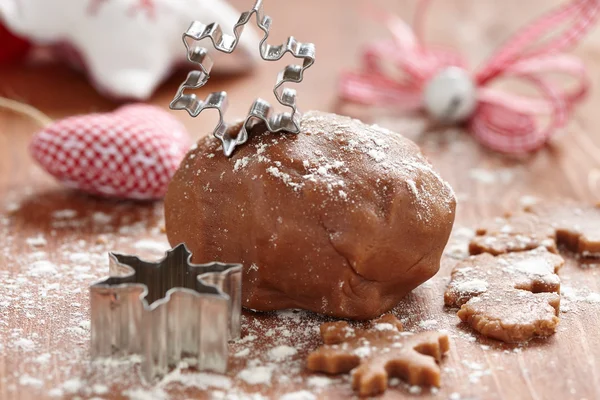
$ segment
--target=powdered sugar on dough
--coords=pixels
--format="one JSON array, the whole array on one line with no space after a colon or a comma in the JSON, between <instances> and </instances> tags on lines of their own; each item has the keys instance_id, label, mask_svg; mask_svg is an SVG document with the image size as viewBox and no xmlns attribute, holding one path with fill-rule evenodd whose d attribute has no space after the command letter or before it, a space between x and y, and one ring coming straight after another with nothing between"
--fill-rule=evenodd
<instances>
[{"instance_id":1,"label":"powdered sugar on dough","mask_svg":"<svg viewBox=\"0 0 600 400\"><path fill-rule=\"evenodd\" d=\"M460 282L456 282L453 286L456 291L463 293L476 292L481 293L486 291L488 287L488 282L484 280L480 279L473 279L468 281Z\"/></svg>"},{"instance_id":2,"label":"powdered sugar on dough","mask_svg":"<svg viewBox=\"0 0 600 400\"><path fill-rule=\"evenodd\" d=\"M301 158L298 162L302 168L298 169L294 164L293 170L278 161L271 160L266 150L282 141L290 140L286 135L267 133L262 134L257 141L246 145L255 148L254 153L235 160L235 154L231 163L232 171L239 173L249 168L258 172L254 179L265 173L279 180L297 193L307 190L325 190L332 200L354 203L359 201L352 189L356 177L349 169L344 160L357 157L367 157L367 162L378 172L377 186L384 192L390 189L386 183L405 180L409 192L418 210L418 217L423 220L429 220L432 214L432 208L440 206L440 192L444 194L442 203L448 206L448 213L452 213L452 206L455 196L450 186L435 171L414 145L390 145L394 141L405 141L404 136L375 125L366 125L355 119L337 116L332 130L332 119L330 115L311 110L302 116L300 135L317 135L334 144L331 148L322 146L325 151L311 149L295 149ZM422 178L424 174L432 176L441 184L443 190L424 185ZM264 165L264 169L254 168L256 164ZM197 171L200 176L203 171Z\"/></svg>"},{"instance_id":3,"label":"powdered sugar on dough","mask_svg":"<svg viewBox=\"0 0 600 400\"><path fill-rule=\"evenodd\" d=\"M538 259L534 259L519 261L506 267L510 271L514 271L534 278L536 277L540 278L546 282L556 284L560 283L560 279L555 273L554 266L549 264L546 260L540 258Z\"/></svg>"}]
</instances>

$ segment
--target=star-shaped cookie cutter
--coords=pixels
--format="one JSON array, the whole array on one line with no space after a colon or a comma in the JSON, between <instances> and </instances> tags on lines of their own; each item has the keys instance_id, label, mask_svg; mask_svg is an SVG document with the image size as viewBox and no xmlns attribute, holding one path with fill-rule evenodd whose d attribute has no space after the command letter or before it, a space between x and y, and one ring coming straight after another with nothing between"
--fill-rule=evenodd
<instances>
[{"instance_id":1,"label":"star-shaped cookie cutter","mask_svg":"<svg viewBox=\"0 0 600 400\"><path fill-rule=\"evenodd\" d=\"M231 156L236 147L248 141L248 129L257 121L264 121L268 130L272 132L284 131L297 134L300 130L300 113L296 104L296 91L283 85L288 82L297 83L303 81L303 72L315 62L315 46L311 43L300 43L291 35L283 45L271 45L267 43L272 19L263 12L262 0L257 0L250 11L243 12L233 28L234 36L224 34L218 23L204 24L195 20L183 35L183 40L186 47L188 60L199 65L200 69L189 72L186 79L179 88L176 95L170 104L170 108L176 110L185 110L194 118L207 109L217 109L219 114L219 121L212 134L222 142L224 155ZM302 65L289 64L278 75L273 91L278 102L282 105L290 108L292 112L273 113L271 105L266 101L259 98L254 101L240 130L235 137L230 134L223 117L228 105L226 92L212 92L204 100L198 99L194 93L185 93L187 89L196 89L205 85L208 81L213 64L206 48L197 44L204 39L210 39L216 50L231 54L235 49L245 26L255 13L257 26L265 33L259 45L259 51L263 61L279 61L286 53L290 53L296 58L304 60Z\"/></svg>"},{"instance_id":2,"label":"star-shaped cookie cutter","mask_svg":"<svg viewBox=\"0 0 600 400\"><path fill-rule=\"evenodd\" d=\"M145 378L149 380L167 373L169 367L177 364L181 359L191 357L196 359L198 370L209 370L222 373L226 371L228 358L228 340L238 338L240 334L242 268L241 264L227 264L215 262L206 264L191 264L192 255L183 243L166 252L163 259L157 262L144 261L135 256L110 253L110 277L90 286L91 316L91 352L92 358L138 354L143 356L142 371Z\"/></svg>"}]
</instances>

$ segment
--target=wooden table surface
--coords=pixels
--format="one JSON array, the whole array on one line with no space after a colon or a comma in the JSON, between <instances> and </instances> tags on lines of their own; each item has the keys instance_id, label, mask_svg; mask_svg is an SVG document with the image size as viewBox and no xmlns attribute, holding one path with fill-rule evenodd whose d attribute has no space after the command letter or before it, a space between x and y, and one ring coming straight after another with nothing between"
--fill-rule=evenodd
<instances>
[{"instance_id":1,"label":"wooden table surface","mask_svg":"<svg viewBox=\"0 0 600 400\"><path fill-rule=\"evenodd\" d=\"M89 362L89 317L88 284L108 273L106 251L132 252L155 259L167 245L162 226L162 205L118 202L94 199L62 189L29 159L27 149L28 140L38 127L24 117L0 110L0 335L0 399L85 398L130 398L148 399L213 397L218 398L274 398L294 392L297 398L347 398L353 395L346 378L311 378L303 369L303 357L318 344L317 327L321 319L307 313L244 314L243 339L231 345L231 369L225 378L210 374L184 373L177 369L155 386L141 384L135 359ZM600 115L596 107L600 100L600 29L594 30L574 52L587 62L594 87L587 101L576 109L570 124L551 146L525 159L510 159L482 149L462 129L429 130L423 121L380 110L358 110L340 105L336 100L336 80L340 69L356 67L360 45L386 34L382 27L363 21L358 0L266 1L267 13L274 18L273 43L292 32L299 40L316 42L318 58L299 91L300 108L351 113L396 130L416 141L460 198L456 226L439 274L406 298L395 310L409 330L446 329L451 335L451 351L443 363L442 386L438 391L397 384L385 394L384 398L419 397L442 399L600 399L600 304L580 301L587 293L600 293L600 269L570 261L560 274L569 295L563 297L560 328L554 336L521 346L510 346L485 339L459 324L454 311L443 308L443 291L456 258L464 256L467 242L477 222L535 199L572 198L587 202L600 200ZM428 38L433 42L463 48L474 66L492 52L511 32L558 1L530 0L483 1L448 0L435 2L428 23ZM0 69L0 95L31 104L54 119L80 113L111 110L118 105L100 97L80 74L56 64L42 67L4 67ZM227 90L232 98L228 118L242 117L254 96L269 96L275 75L283 64L268 64L246 76L214 78L202 91ZM192 119L182 112L174 113L196 138L206 134L216 117L212 115ZM243 368L261 368L274 372L269 385L249 385L239 374ZM160 88L150 102L166 108L183 75L179 73ZM411 16L413 1L380 0L377 4L404 17ZM277 344L298 348L298 353L279 363L269 360L268 350ZM248 5L251 0L237 0L235 5Z\"/></svg>"}]
</instances>

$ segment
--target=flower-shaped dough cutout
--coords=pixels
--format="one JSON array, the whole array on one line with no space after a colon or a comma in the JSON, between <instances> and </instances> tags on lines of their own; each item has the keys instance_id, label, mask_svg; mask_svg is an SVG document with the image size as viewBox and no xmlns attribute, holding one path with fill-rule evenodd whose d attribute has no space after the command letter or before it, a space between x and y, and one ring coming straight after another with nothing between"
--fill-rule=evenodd
<instances>
[{"instance_id":1,"label":"flower-shaped dough cutout","mask_svg":"<svg viewBox=\"0 0 600 400\"><path fill-rule=\"evenodd\" d=\"M563 258L542 247L533 250L504 254L496 256L486 253L470 257L458 263L453 270L450 282L444 296L446 306L460 308L457 314L462 321L468 323L472 328L485 336L510 343L526 341L537 336L549 336L555 332L559 321L558 317L560 301L560 279L556 273L564 263Z\"/></svg>"},{"instance_id":2,"label":"flower-shaped dough cutout","mask_svg":"<svg viewBox=\"0 0 600 400\"><path fill-rule=\"evenodd\" d=\"M337 374L352 372L352 387L362 396L372 396L383 392L387 389L389 377L401 377L412 385L427 385L440 386L441 374L438 364L449 349L449 340L446 334L432 331L413 334L409 332L402 332L402 324L390 313L372 322L371 329L352 328L347 322L324 323L320 329L322 338L325 344L307 356L307 366L310 371Z\"/></svg>"}]
</instances>

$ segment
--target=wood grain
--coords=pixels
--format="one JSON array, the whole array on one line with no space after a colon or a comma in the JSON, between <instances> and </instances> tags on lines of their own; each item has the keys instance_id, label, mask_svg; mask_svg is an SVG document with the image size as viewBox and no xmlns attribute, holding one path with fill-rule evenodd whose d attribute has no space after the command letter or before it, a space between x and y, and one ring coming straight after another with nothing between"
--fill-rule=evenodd
<instances>
[{"instance_id":1,"label":"wood grain","mask_svg":"<svg viewBox=\"0 0 600 400\"><path fill-rule=\"evenodd\" d=\"M88 362L89 324L88 284L107 273L106 252L114 249L156 258L155 244L163 243L161 204L124 203L95 199L63 190L30 161L27 152L28 141L38 126L22 117L0 110L0 241L0 399L50 398L54 396L114 399L143 394L148 398L210 398L211 390L234 395L257 393L274 398L306 388L321 398L351 398L349 383L339 378L323 388L309 384L302 358L319 343L316 328L322 318L304 313L263 314L245 313L243 335L257 338L232 344L231 354L242 353L232 359L228 376L234 388L219 387L206 390L175 383L143 387L132 364L107 363L98 365ZM389 110L359 109L336 102L335 83L340 70L357 66L360 45L386 34L382 27L364 21L360 11L365 2L343 0L288 2L266 0L267 11L274 19L273 43L289 34L317 44L317 63L308 72L298 95L301 108L346 112L398 131L415 140L456 192L460 201L455 232L439 275L407 297L394 311L410 330L420 331L426 326L448 330L452 339L450 354L443 363L443 387L435 394L424 388L419 397L441 399L600 399L600 305L573 301L561 315L560 329L555 336L519 347L486 340L459 324L454 312L443 308L443 293L455 255L467 241L465 228L515 207L526 195L546 199L573 198L587 202L600 200L600 117L598 113L600 68L600 30L595 30L575 52L587 62L594 87L588 100L576 110L569 127L546 149L523 159L510 159L480 148L462 129L435 130L419 119L403 117ZM477 1L451 0L435 2L428 23L428 40L464 49L475 66L522 24L559 2L538 0ZM0 67L0 94L32 104L53 118L94 111L108 111L118 106L95 93L83 76L60 65L40 67ZM230 92L232 105L228 118L241 118L256 95L270 98L273 79L283 64L266 64L247 76L214 78L199 95L218 89ZM298 347L298 352L277 367L269 387L247 385L237 374L255 359L265 363L274 344ZM582 266L572 258L561 272L563 286L600 293L600 268ZM184 113L174 113L197 138L209 131L215 115L191 119ZM178 74L159 89L150 102L166 108L182 76ZM408 19L414 2L383 0L376 3ZM57 273L45 276L31 265L40 260L52 261ZM416 391L400 384L382 397L417 396ZM34 248L28 239L42 236L48 243ZM60 210L74 210L75 217L60 219ZM233 3L244 7L251 1L239 0Z\"/></svg>"}]
</instances>

